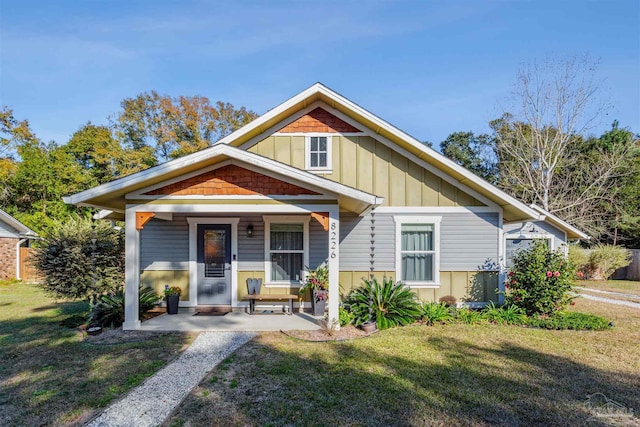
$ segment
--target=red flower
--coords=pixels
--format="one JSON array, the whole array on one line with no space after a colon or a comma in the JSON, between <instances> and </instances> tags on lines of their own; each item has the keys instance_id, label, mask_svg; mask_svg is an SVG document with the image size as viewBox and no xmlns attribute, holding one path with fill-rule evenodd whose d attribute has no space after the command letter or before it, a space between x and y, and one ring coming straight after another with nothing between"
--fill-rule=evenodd
<instances>
[{"instance_id":1,"label":"red flower","mask_svg":"<svg viewBox=\"0 0 640 427\"><path fill-rule=\"evenodd\" d=\"M546 276L548 277L552 277L553 275L554 274L550 271L547 271Z\"/></svg>"},{"instance_id":2,"label":"red flower","mask_svg":"<svg viewBox=\"0 0 640 427\"><path fill-rule=\"evenodd\" d=\"M572 306L576 305L575 301L572 301L571 304Z\"/></svg>"},{"instance_id":3,"label":"red flower","mask_svg":"<svg viewBox=\"0 0 640 427\"><path fill-rule=\"evenodd\" d=\"M515 298L515 301L518 301L516 302L520 301L520 297L519 296Z\"/></svg>"},{"instance_id":4,"label":"red flower","mask_svg":"<svg viewBox=\"0 0 640 427\"><path fill-rule=\"evenodd\" d=\"M555 271L554 274L555 277L559 277L560 276L560 272L559 271Z\"/></svg>"},{"instance_id":5,"label":"red flower","mask_svg":"<svg viewBox=\"0 0 640 427\"><path fill-rule=\"evenodd\" d=\"M582 278L584 275L585 274L581 271L578 271L577 274L578 277Z\"/></svg>"},{"instance_id":6,"label":"red flower","mask_svg":"<svg viewBox=\"0 0 640 427\"><path fill-rule=\"evenodd\" d=\"M513 277L514 275L514 273L513 272L509 272L508 275L509 277Z\"/></svg>"},{"instance_id":7,"label":"red flower","mask_svg":"<svg viewBox=\"0 0 640 427\"><path fill-rule=\"evenodd\" d=\"M508 283L505 285L506 289L509 289L510 287Z\"/></svg>"}]
</instances>

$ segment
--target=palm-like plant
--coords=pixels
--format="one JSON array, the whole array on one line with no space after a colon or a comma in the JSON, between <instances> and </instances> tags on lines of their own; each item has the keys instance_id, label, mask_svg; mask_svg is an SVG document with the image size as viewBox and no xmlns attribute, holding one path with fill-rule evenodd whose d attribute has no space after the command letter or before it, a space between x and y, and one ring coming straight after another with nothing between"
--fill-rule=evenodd
<instances>
[{"instance_id":1,"label":"palm-like plant","mask_svg":"<svg viewBox=\"0 0 640 427\"><path fill-rule=\"evenodd\" d=\"M440 303L428 302L423 305L422 310L422 318L427 325L433 325L436 323L446 323L454 319L453 318L450 308L444 303Z\"/></svg>"},{"instance_id":2,"label":"palm-like plant","mask_svg":"<svg viewBox=\"0 0 640 427\"><path fill-rule=\"evenodd\" d=\"M109 325L118 326L124 322L124 292L122 289L108 294L102 295L94 306L89 321L93 321L103 326ZM145 287L141 287L139 291L139 314L141 315L155 307L161 301L162 297L158 296L153 288Z\"/></svg>"},{"instance_id":3,"label":"palm-like plant","mask_svg":"<svg viewBox=\"0 0 640 427\"><path fill-rule=\"evenodd\" d=\"M420 305L415 294L401 282L395 282L390 278L385 277L381 284L375 277L371 279L365 279L362 286L352 291L344 305L354 316L356 326L369 322L376 322L378 329L386 329L394 326L412 324L422 313Z\"/></svg>"}]
</instances>

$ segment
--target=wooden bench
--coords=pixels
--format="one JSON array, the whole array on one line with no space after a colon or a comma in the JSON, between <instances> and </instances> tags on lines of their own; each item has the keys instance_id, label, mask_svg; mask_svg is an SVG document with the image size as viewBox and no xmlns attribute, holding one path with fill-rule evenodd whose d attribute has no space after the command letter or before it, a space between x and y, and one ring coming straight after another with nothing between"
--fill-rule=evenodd
<instances>
[{"instance_id":1,"label":"wooden bench","mask_svg":"<svg viewBox=\"0 0 640 427\"><path fill-rule=\"evenodd\" d=\"M289 310L288 314L291 315L293 314L293 300L298 298L298 295L288 294L259 294L255 295L246 295L241 299L245 301L249 301L250 312L253 316L255 309L255 301L278 301L289 300Z\"/></svg>"}]
</instances>

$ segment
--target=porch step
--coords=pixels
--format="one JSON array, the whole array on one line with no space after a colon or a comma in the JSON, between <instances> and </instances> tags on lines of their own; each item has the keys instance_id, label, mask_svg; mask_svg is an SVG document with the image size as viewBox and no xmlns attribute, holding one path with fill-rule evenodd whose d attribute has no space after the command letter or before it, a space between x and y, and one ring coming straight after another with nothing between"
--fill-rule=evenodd
<instances>
[{"instance_id":1,"label":"porch step","mask_svg":"<svg viewBox=\"0 0 640 427\"><path fill-rule=\"evenodd\" d=\"M214 313L218 312L227 313L232 312L232 306L228 305L230 306L197 306L195 311L197 312L206 313Z\"/></svg>"}]
</instances>

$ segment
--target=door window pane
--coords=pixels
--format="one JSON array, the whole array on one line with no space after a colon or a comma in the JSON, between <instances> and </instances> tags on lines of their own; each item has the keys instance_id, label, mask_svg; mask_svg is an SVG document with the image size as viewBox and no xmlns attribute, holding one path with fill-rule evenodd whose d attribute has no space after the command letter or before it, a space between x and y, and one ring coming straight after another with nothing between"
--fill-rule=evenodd
<instances>
[{"instance_id":1,"label":"door window pane","mask_svg":"<svg viewBox=\"0 0 640 427\"><path fill-rule=\"evenodd\" d=\"M225 261L226 252L225 247L225 230L204 230L204 261L204 277L224 277Z\"/></svg>"}]
</instances>

